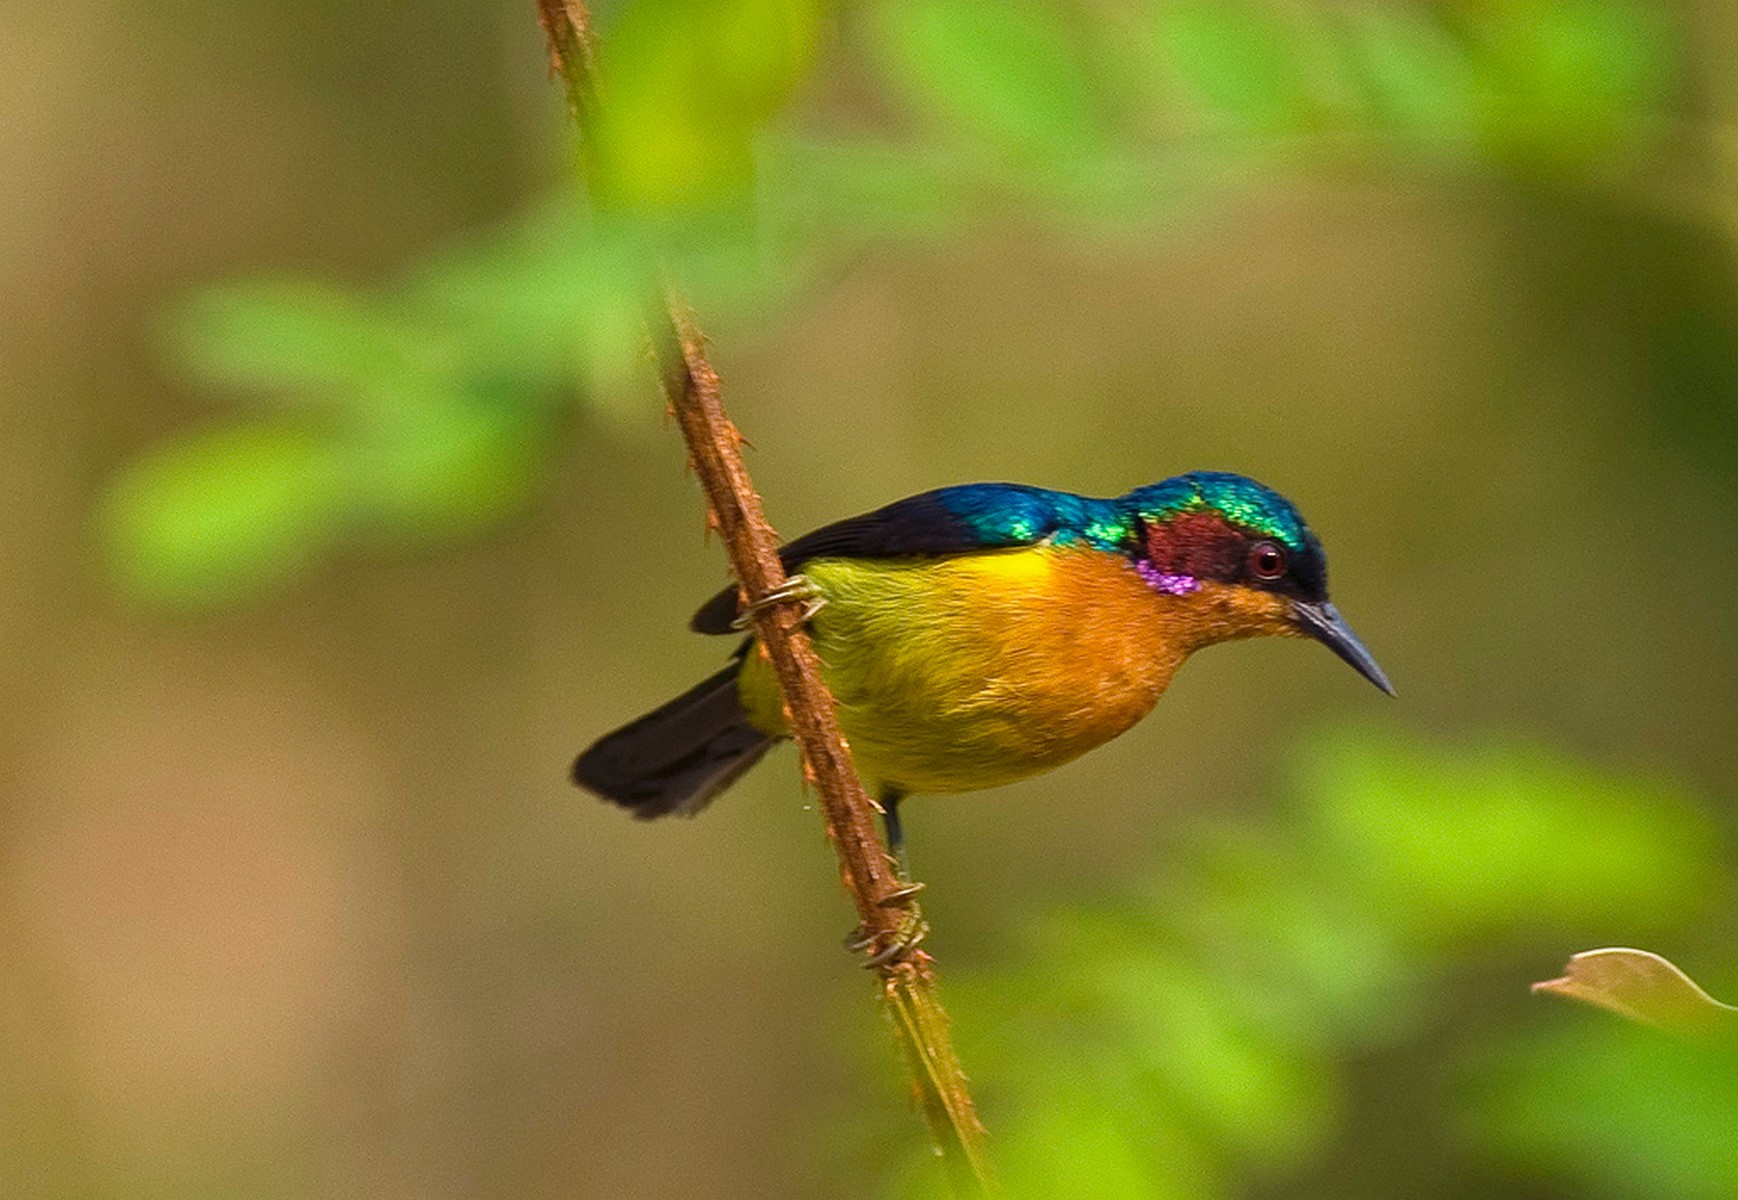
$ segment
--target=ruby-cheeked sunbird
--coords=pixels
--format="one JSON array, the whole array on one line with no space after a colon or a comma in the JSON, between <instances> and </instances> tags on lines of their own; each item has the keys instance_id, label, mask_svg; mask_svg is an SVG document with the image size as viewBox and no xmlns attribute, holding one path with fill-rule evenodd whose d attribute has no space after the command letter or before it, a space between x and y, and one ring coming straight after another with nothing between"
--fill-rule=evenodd
<instances>
[{"instance_id":1,"label":"ruby-cheeked sunbird","mask_svg":"<svg viewBox=\"0 0 1738 1200\"><path fill-rule=\"evenodd\" d=\"M911 793L954 793L996 787L1055 768L1125 732L1152 708L1185 658L1213 643L1264 635L1309 637L1323 643L1379 688L1394 694L1386 675L1329 601L1323 546L1288 500L1249 477L1194 471L1107 500L1007 483L962 485L926 492L799 537L780 551L793 583L780 597L804 599L810 632L858 771L885 809L890 844L902 852L897 803ZM696 814L788 733L773 670L750 638L725 668L673 700L597 741L573 764L575 782L644 818ZM699 608L690 625L701 634L729 634L744 628L738 590L729 587Z\"/></svg>"}]
</instances>

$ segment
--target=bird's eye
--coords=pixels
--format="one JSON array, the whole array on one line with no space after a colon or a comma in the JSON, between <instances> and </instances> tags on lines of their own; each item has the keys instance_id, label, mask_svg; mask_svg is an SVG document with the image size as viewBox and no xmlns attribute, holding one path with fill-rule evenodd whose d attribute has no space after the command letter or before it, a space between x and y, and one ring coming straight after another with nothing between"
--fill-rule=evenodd
<instances>
[{"instance_id":1,"label":"bird's eye","mask_svg":"<svg viewBox=\"0 0 1738 1200\"><path fill-rule=\"evenodd\" d=\"M1277 580L1285 574L1287 567L1286 555L1279 547L1270 542L1260 542L1252 550L1250 556L1250 569L1257 578L1267 581Z\"/></svg>"}]
</instances>

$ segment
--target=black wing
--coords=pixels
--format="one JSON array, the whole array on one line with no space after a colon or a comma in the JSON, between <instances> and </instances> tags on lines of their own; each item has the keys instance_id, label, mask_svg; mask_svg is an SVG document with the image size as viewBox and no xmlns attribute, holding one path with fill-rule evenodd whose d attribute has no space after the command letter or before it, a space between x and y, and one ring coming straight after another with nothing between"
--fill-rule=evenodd
<instances>
[{"instance_id":1,"label":"black wing","mask_svg":"<svg viewBox=\"0 0 1738 1200\"><path fill-rule=\"evenodd\" d=\"M1080 497L1017 484L974 484L944 488L903 499L866 514L824 526L785 545L779 552L786 571L794 573L810 560L833 557L862 558L930 557L1035 544L1054 533L1086 501ZM693 631L709 634L730 634L739 611L739 591L734 585L718 593L696 612L690 623Z\"/></svg>"}]
</instances>

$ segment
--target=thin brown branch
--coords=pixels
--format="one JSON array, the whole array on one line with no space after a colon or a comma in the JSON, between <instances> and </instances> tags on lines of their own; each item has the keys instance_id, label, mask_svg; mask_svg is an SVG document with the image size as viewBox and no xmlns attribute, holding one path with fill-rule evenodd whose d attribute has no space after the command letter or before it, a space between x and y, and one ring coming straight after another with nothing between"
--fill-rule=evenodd
<instances>
[{"instance_id":1,"label":"thin brown branch","mask_svg":"<svg viewBox=\"0 0 1738 1200\"><path fill-rule=\"evenodd\" d=\"M785 699L792 735L802 751L806 779L819 796L841 863L844 883L868 932L892 937L899 931L899 909L881 903L901 886L874 826L874 808L857 778L837 720L834 702L821 677L820 664L801 622L801 601L764 608L754 614L754 630L760 649L770 659ZM718 379L705 354L704 340L687 305L672 295L658 355L662 384L690 451L695 471L734 572L751 602L781 586L786 580L775 540L740 453L741 436L721 407Z\"/></svg>"},{"instance_id":2,"label":"thin brown branch","mask_svg":"<svg viewBox=\"0 0 1738 1200\"><path fill-rule=\"evenodd\" d=\"M792 735L802 754L805 778L818 796L845 887L873 946L886 946L900 936L903 909L891 902L902 885L876 827L876 808L859 781L816 655L803 624L800 601L751 608L756 643L774 666ZM775 538L741 456L742 437L721 406L718 377L707 357L706 341L689 307L671 286L654 329L653 342L665 397L679 424L709 509L709 521L720 533L734 573L751 605L786 582ZM883 996L912 1079L913 1092L958 1193L977 1196L989 1188L983 1130L950 1037L948 1018L937 997L933 960L919 950L880 967ZM570 105L584 127L596 104L593 28L583 0L538 0L539 14L548 39L553 69L564 79Z\"/></svg>"},{"instance_id":3,"label":"thin brown branch","mask_svg":"<svg viewBox=\"0 0 1738 1200\"><path fill-rule=\"evenodd\" d=\"M595 75L593 59L594 35L589 14L582 0L537 0L540 22L544 30L550 53L552 71L562 79L567 92L569 104L575 116L583 121L592 106Z\"/></svg>"}]
</instances>

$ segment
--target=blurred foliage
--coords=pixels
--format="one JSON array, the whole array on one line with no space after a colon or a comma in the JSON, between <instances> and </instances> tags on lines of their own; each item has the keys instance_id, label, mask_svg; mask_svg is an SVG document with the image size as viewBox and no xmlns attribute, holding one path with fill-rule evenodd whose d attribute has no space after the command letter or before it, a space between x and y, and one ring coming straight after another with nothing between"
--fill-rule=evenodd
<instances>
[{"instance_id":1,"label":"blurred foliage","mask_svg":"<svg viewBox=\"0 0 1738 1200\"><path fill-rule=\"evenodd\" d=\"M1569 1183L1573 1195L1628 1200L1668 1196L1682 1200L1713 1200L1738 1194L1738 1157L1732 1154L1732 1114L1738 1110L1738 1044L1680 1041L1606 1017L1596 1016L1526 1037L1511 1035L1496 1039L1470 1058L1464 1136L1518 1175L1544 1176Z\"/></svg>"},{"instance_id":2,"label":"blurred foliage","mask_svg":"<svg viewBox=\"0 0 1738 1200\"><path fill-rule=\"evenodd\" d=\"M271 590L319 560L344 539L357 535L409 544L449 538L492 526L532 495L561 423L549 380L535 376L536 331L526 331L511 355L501 343L463 345L477 327L439 319L438 310L386 305L297 279L238 284L201 293L171 316L167 337L187 370L202 379L249 393L253 406L268 411L171 441L133 466L109 490L101 516L117 579L136 597L167 606L225 602Z\"/></svg>"},{"instance_id":3,"label":"blurred foliage","mask_svg":"<svg viewBox=\"0 0 1738 1200\"><path fill-rule=\"evenodd\" d=\"M1596 929L1680 943L1720 896L1726 861L1696 798L1659 782L1607 777L1531 747L1452 750L1350 732L1319 740L1299 756L1292 801L1271 822L1208 824L1180 834L1148 887L1113 904L1062 910L1029 925L1014 966L948 975L946 997L991 1130L995 1160L1011 1195L1212 1198L1334 1169L1338 1157L1416 1163L1417 1147L1336 1142L1359 1098L1356 1065L1385 1055L1424 1054L1411 1076L1463 1123L1436 1153L1440 1194L1476 1194L1481 1179L1540 1171L1577 1180L1577 1196L1727 1196L1738 1188L1728 1133L1738 1094L1738 1043L1679 1045L1652 1031L1526 999L1527 984L1568 931ZM941 1195L935 1167L915 1154L884 1184L884 1195ZM1547 1008L1543 1022L1507 1021L1493 1040L1487 1014L1510 1001ZM1411 1143L1432 1133L1406 1120L1386 1131Z\"/></svg>"},{"instance_id":4,"label":"blurred foliage","mask_svg":"<svg viewBox=\"0 0 1738 1200\"><path fill-rule=\"evenodd\" d=\"M644 0L622 7L618 19L607 26L598 60L600 105L587 126L589 165L596 174L594 189L608 208L652 215L688 208L713 209L728 197L746 196L753 179L753 141L761 126L778 111L809 68L823 7L811 0Z\"/></svg>"},{"instance_id":5,"label":"blurred foliage","mask_svg":"<svg viewBox=\"0 0 1738 1200\"><path fill-rule=\"evenodd\" d=\"M433 545L494 527L533 498L574 415L613 424L658 411L645 370L639 310L654 256L667 260L713 328L732 330L817 283L868 243L943 235L1013 202L1072 229L1140 228L1256 170L1292 164L1463 167L1583 180L1616 170L1660 139L1679 54L1657 9L1627 0L1364 7L1270 2L1005 5L982 0L884 0L832 17L816 0L646 0L607 13L599 71L605 99L589 152L604 210L591 216L567 193L509 229L431 258L394 285L363 292L298 278L218 285L177 306L165 320L165 354L192 383L249 396L250 409L207 430L178 435L122 470L109 491L100 527L116 581L133 598L168 608L199 608L270 593L348 545ZM820 60L833 80L867 63L868 102L814 106L775 121Z\"/></svg>"}]
</instances>

